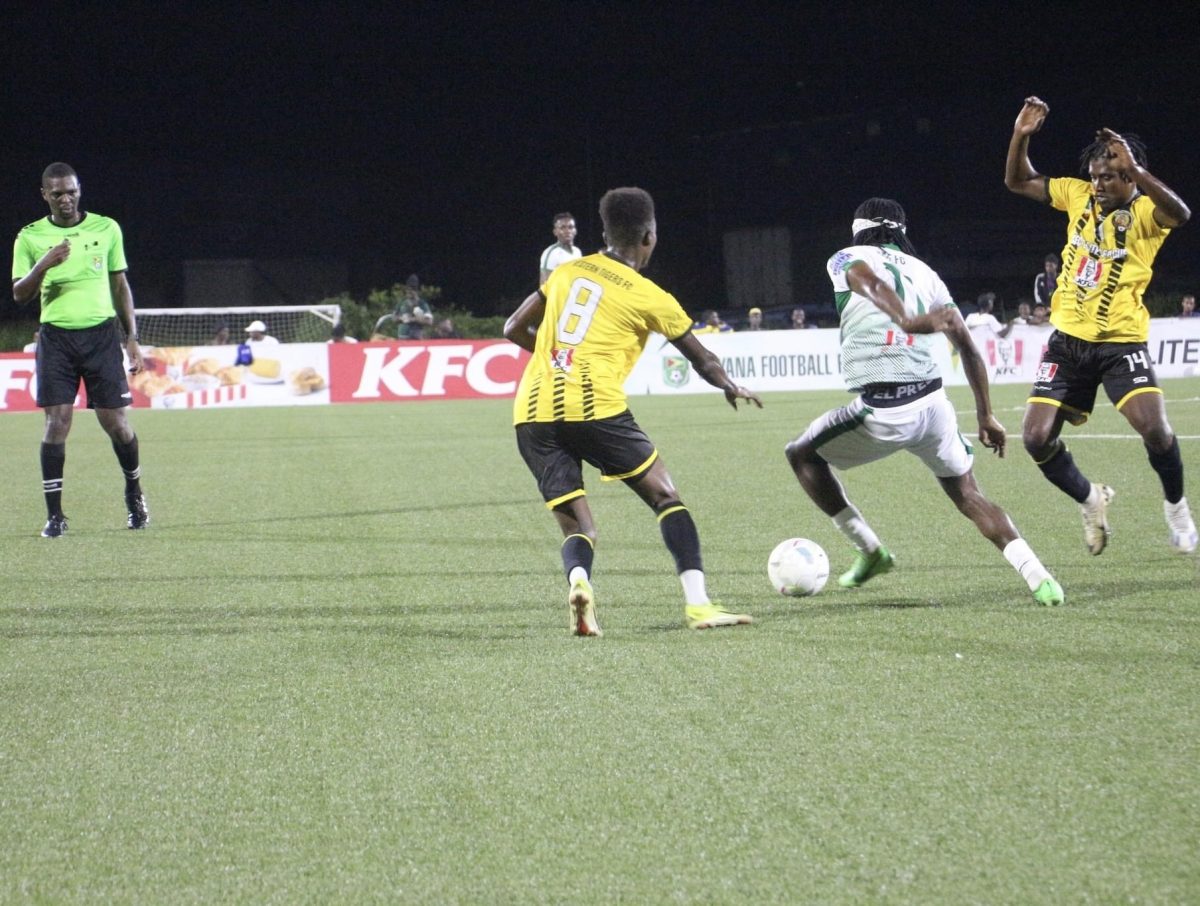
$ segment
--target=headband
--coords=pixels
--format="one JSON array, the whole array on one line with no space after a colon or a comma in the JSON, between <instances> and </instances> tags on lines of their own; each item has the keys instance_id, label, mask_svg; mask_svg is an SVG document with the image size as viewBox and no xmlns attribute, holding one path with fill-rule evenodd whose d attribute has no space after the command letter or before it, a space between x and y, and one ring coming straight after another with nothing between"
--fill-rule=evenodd
<instances>
[{"instance_id":1,"label":"headband","mask_svg":"<svg viewBox=\"0 0 1200 906\"><path fill-rule=\"evenodd\" d=\"M903 234L907 231L904 224L900 223L880 217L875 219L855 218L852 224L852 235L857 235L859 232L880 227L886 227L897 230Z\"/></svg>"}]
</instances>

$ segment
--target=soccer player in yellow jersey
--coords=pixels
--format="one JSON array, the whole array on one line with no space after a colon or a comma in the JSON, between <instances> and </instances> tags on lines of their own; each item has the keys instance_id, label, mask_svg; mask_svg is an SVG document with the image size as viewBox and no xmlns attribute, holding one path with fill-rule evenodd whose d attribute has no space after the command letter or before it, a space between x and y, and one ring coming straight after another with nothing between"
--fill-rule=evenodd
<instances>
[{"instance_id":1,"label":"soccer player in yellow jersey","mask_svg":"<svg viewBox=\"0 0 1200 906\"><path fill-rule=\"evenodd\" d=\"M692 630L751 623L749 615L728 612L712 603L707 595L698 531L656 449L629 412L623 385L653 330L668 338L707 382L723 390L727 400L735 409L740 398L762 408L758 396L732 382L716 357L691 334L692 321L674 297L640 274L649 262L657 241L654 205L649 193L634 187L607 191L600 204L606 250L558 266L540 289L529 296L505 322L505 337L532 353L519 386L514 405L514 420L519 450L564 535L561 553L568 583L572 630L580 636L600 636L591 578L597 532L584 490L582 461L599 468L603 479L623 481L656 513L663 540L675 560L685 597L685 620Z\"/></svg>"},{"instance_id":2,"label":"soccer player in yellow jersey","mask_svg":"<svg viewBox=\"0 0 1200 906\"><path fill-rule=\"evenodd\" d=\"M1113 404L1143 438L1150 464L1161 480L1171 545L1181 553L1195 552L1199 537L1184 494L1183 467L1177 439L1169 423L1147 349L1149 314L1141 299L1151 277L1154 258L1169 232L1187 222L1191 211L1178 195L1148 171L1144 149L1137 137L1102 128L1080 157L1087 180L1044 177L1033 168L1028 155L1029 138L1041 128L1050 108L1041 98L1028 97L1018 115L1007 154L1005 183L1009 190L1067 213L1068 223L1062 268L1052 300L1050 320L1054 328L1028 400L1023 425L1023 443L1048 480L1081 504L1086 547L1095 556L1104 550L1110 533L1105 510L1115 494L1109 486L1092 482L1081 473L1059 435L1065 422L1081 425L1091 413L1098 386L1102 385Z\"/></svg>"}]
</instances>

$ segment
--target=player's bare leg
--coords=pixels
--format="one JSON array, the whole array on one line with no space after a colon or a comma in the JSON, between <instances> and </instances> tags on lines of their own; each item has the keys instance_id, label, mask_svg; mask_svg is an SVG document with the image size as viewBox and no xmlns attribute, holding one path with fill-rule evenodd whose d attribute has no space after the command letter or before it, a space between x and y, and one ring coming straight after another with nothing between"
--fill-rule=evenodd
<instances>
[{"instance_id":1,"label":"player's bare leg","mask_svg":"<svg viewBox=\"0 0 1200 906\"><path fill-rule=\"evenodd\" d=\"M794 473L806 493L822 512L831 518L835 526L855 547L857 554L854 564L837 579L840 586L847 588L859 587L867 581L892 569L894 560L859 511L849 500L840 481L824 459L800 439L787 445L784 452Z\"/></svg>"},{"instance_id":2,"label":"player's bare leg","mask_svg":"<svg viewBox=\"0 0 1200 906\"><path fill-rule=\"evenodd\" d=\"M1021 538L1010 518L1004 510L984 496L971 470L963 475L955 477L942 477L938 479L943 489L962 514L972 521L983 536L993 543L1025 580L1038 603L1048 605L1062 604L1065 598L1061 587L1045 568L1025 540Z\"/></svg>"}]
</instances>

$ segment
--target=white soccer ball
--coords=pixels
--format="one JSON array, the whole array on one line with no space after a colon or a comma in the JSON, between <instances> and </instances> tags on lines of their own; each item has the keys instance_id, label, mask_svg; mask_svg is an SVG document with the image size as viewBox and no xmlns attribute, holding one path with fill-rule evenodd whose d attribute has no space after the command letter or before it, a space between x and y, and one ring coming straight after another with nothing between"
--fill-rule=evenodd
<instances>
[{"instance_id":1,"label":"white soccer ball","mask_svg":"<svg viewBox=\"0 0 1200 906\"><path fill-rule=\"evenodd\" d=\"M790 538L778 544L770 554L767 571L774 588L781 594L789 596L809 596L817 594L825 585L829 575L829 563L826 553L818 544L806 538Z\"/></svg>"}]
</instances>

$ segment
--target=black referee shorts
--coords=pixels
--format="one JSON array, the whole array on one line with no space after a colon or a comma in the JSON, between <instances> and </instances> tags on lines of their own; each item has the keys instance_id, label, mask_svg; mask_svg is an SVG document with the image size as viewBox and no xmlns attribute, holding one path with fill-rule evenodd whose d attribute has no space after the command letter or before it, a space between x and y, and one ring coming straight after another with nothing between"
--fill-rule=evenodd
<instances>
[{"instance_id":1,"label":"black referee shorts","mask_svg":"<svg viewBox=\"0 0 1200 906\"><path fill-rule=\"evenodd\" d=\"M121 337L114 318L94 326L80 329L67 329L47 323L40 324L36 357L37 389L37 406L44 407L74 403L81 379L86 387L89 408L116 409L129 406L132 400L125 374L121 346Z\"/></svg>"},{"instance_id":2,"label":"black referee shorts","mask_svg":"<svg viewBox=\"0 0 1200 906\"><path fill-rule=\"evenodd\" d=\"M534 477L548 508L553 508L566 501L585 494L581 462L587 462L599 469L603 480L626 480L638 477L652 465L657 456L655 447L628 410L618 415L603 419L573 422L530 422L516 425L518 449Z\"/></svg>"}]
</instances>

